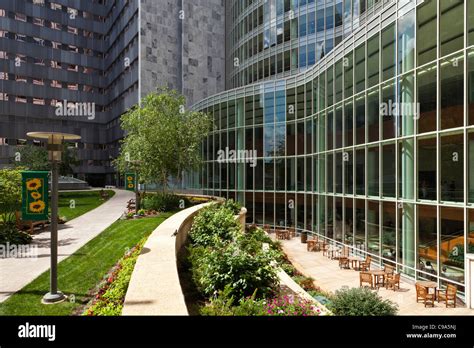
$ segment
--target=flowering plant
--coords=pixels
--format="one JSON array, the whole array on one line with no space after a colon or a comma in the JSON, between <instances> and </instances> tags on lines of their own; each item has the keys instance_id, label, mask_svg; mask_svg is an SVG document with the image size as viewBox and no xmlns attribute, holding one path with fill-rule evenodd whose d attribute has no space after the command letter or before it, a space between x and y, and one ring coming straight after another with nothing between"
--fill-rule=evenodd
<instances>
[{"instance_id":1,"label":"flowering plant","mask_svg":"<svg viewBox=\"0 0 474 348\"><path fill-rule=\"evenodd\" d=\"M265 310L266 315L271 316L317 316L321 314L321 309L317 307L314 303L310 301L297 298L291 295L284 295L264 302Z\"/></svg>"}]
</instances>

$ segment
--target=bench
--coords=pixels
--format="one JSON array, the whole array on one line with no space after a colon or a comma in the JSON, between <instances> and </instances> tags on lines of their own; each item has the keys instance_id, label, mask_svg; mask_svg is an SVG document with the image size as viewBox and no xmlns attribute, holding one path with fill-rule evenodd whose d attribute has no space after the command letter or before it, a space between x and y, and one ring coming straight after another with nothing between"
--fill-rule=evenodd
<instances>
[{"instance_id":1,"label":"bench","mask_svg":"<svg viewBox=\"0 0 474 348\"><path fill-rule=\"evenodd\" d=\"M35 233L34 232L35 227L40 227L40 231L44 229L49 222L47 221L28 221L22 220L21 215L22 214L18 211L15 213L16 217L16 224L18 229L22 230L26 229L29 230L30 235L31 234Z\"/></svg>"},{"instance_id":2,"label":"bench","mask_svg":"<svg viewBox=\"0 0 474 348\"><path fill-rule=\"evenodd\" d=\"M135 199L130 199L127 203L127 209L129 210L133 210L135 209L136 205Z\"/></svg>"},{"instance_id":3,"label":"bench","mask_svg":"<svg viewBox=\"0 0 474 348\"><path fill-rule=\"evenodd\" d=\"M107 200L109 197L109 195L107 191L101 190L100 193L101 198L105 200Z\"/></svg>"}]
</instances>

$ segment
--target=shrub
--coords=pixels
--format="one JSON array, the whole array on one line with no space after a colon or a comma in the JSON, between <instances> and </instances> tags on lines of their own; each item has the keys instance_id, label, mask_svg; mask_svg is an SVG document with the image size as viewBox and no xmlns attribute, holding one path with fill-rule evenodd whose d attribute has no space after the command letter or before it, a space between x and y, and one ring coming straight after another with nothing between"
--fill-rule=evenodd
<instances>
[{"instance_id":1,"label":"shrub","mask_svg":"<svg viewBox=\"0 0 474 348\"><path fill-rule=\"evenodd\" d=\"M396 315L398 308L396 304L388 300L383 300L380 296L366 288L354 288L350 289L344 289L337 291L335 296L332 299L330 307L334 314L340 316L391 316Z\"/></svg>"},{"instance_id":2,"label":"shrub","mask_svg":"<svg viewBox=\"0 0 474 348\"><path fill-rule=\"evenodd\" d=\"M0 224L0 245L8 243L14 245L19 245L28 244L32 241L32 237L28 233L18 230L14 222L5 222Z\"/></svg>"},{"instance_id":3,"label":"shrub","mask_svg":"<svg viewBox=\"0 0 474 348\"><path fill-rule=\"evenodd\" d=\"M146 194L143 200L143 208L147 210L154 210L163 212L176 210L180 208L180 203L184 200L185 207L189 207L191 204L187 198L168 193L164 193L160 192L161 193Z\"/></svg>"},{"instance_id":4,"label":"shrub","mask_svg":"<svg viewBox=\"0 0 474 348\"><path fill-rule=\"evenodd\" d=\"M242 206L241 204L231 199L229 199L224 202L222 206L227 209L231 210L232 211L234 215L238 215L240 213Z\"/></svg>"},{"instance_id":5,"label":"shrub","mask_svg":"<svg viewBox=\"0 0 474 348\"><path fill-rule=\"evenodd\" d=\"M204 208L195 218L189 234L191 242L195 246L212 246L219 242L223 242L233 240L240 227L239 222L235 220L233 212L223 206L213 205L212 206Z\"/></svg>"},{"instance_id":6,"label":"shrub","mask_svg":"<svg viewBox=\"0 0 474 348\"><path fill-rule=\"evenodd\" d=\"M272 264L275 254L270 251L264 252L261 247L257 248L253 245L247 245L243 247L241 241L243 237L240 237L236 242L232 243L222 244L216 247L204 247L192 248L190 251L190 259L192 266L193 278L198 288L204 295L211 296L221 290L224 290L227 285L231 286L231 291L230 295L238 299L251 295L257 288L261 296L269 295L278 284L278 280L276 268Z\"/></svg>"},{"instance_id":7,"label":"shrub","mask_svg":"<svg viewBox=\"0 0 474 348\"><path fill-rule=\"evenodd\" d=\"M0 171L0 220L7 221L15 221L15 211L21 210L21 170L4 169Z\"/></svg>"}]
</instances>

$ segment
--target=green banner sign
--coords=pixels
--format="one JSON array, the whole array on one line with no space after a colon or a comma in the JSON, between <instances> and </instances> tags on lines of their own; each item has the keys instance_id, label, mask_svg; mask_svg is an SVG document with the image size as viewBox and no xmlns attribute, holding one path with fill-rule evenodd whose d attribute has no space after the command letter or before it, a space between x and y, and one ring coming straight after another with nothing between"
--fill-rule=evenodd
<instances>
[{"instance_id":1,"label":"green banner sign","mask_svg":"<svg viewBox=\"0 0 474 348\"><path fill-rule=\"evenodd\" d=\"M48 220L48 203L49 199L48 194L48 172L40 171L42 172L27 171L29 172L22 172L22 220L29 221L44 221Z\"/></svg>"},{"instance_id":2,"label":"green banner sign","mask_svg":"<svg viewBox=\"0 0 474 348\"><path fill-rule=\"evenodd\" d=\"M134 173L129 173L125 175L125 180L126 190L135 192L136 188L136 174Z\"/></svg>"}]
</instances>

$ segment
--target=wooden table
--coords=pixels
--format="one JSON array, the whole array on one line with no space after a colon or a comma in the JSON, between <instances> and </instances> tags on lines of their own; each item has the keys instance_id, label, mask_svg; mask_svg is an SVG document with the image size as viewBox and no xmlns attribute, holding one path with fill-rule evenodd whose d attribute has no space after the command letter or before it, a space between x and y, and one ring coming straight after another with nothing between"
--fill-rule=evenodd
<instances>
[{"instance_id":1,"label":"wooden table","mask_svg":"<svg viewBox=\"0 0 474 348\"><path fill-rule=\"evenodd\" d=\"M436 300L437 295L437 291L436 290L438 285L436 282L430 281L419 281L415 283L417 284L415 285L423 287L427 290L428 294L431 288L434 289L434 299Z\"/></svg>"},{"instance_id":2,"label":"wooden table","mask_svg":"<svg viewBox=\"0 0 474 348\"><path fill-rule=\"evenodd\" d=\"M385 286L385 278L387 274L385 271L381 270L371 270L373 271L369 271L365 272L368 273L372 275L374 279L374 283L373 283L376 288L380 286L380 285ZM380 281L381 280L383 281Z\"/></svg>"},{"instance_id":3,"label":"wooden table","mask_svg":"<svg viewBox=\"0 0 474 348\"><path fill-rule=\"evenodd\" d=\"M276 238L279 240L289 240L290 238L290 236L289 231L285 230L276 230Z\"/></svg>"},{"instance_id":4,"label":"wooden table","mask_svg":"<svg viewBox=\"0 0 474 348\"><path fill-rule=\"evenodd\" d=\"M349 257L348 259L351 264L351 267L354 269L359 269L359 263L364 261L366 260L359 257Z\"/></svg>"}]
</instances>

